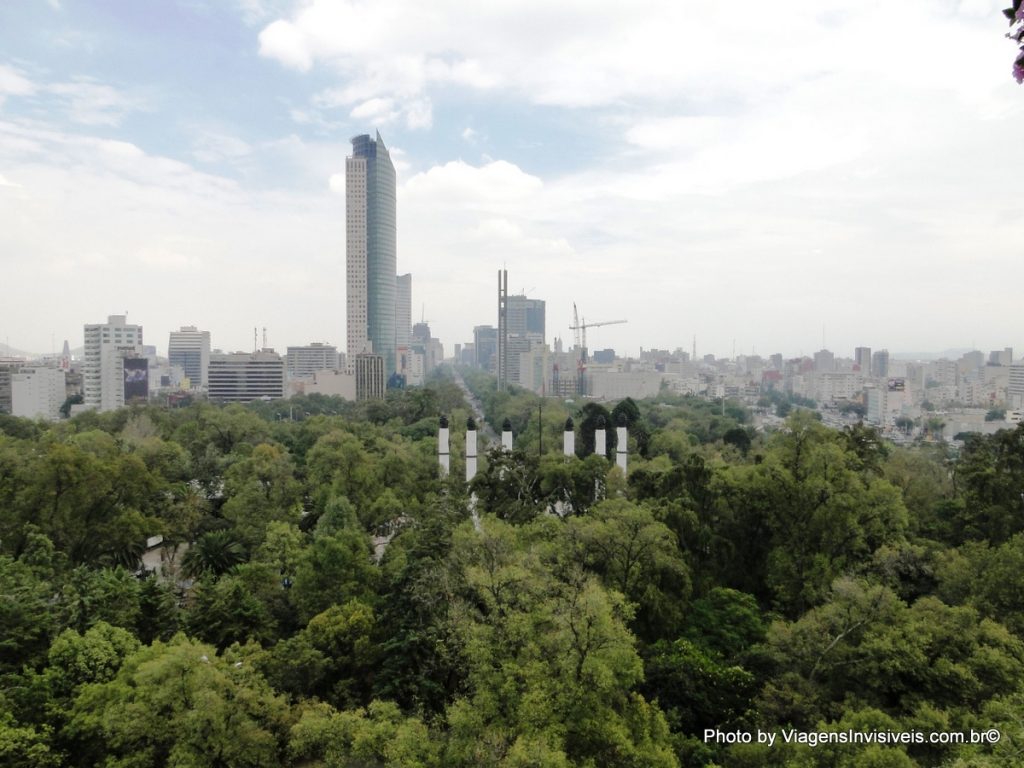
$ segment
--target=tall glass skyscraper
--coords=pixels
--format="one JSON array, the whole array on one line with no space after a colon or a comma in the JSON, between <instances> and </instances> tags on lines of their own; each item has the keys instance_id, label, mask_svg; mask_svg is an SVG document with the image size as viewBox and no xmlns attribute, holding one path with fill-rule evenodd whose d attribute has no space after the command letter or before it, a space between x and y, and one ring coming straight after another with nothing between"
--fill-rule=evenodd
<instances>
[{"instance_id":1,"label":"tall glass skyscraper","mask_svg":"<svg viewBox=\"0 0 1024 768\"><path fill-rule=\"evenodd\" d=\"M388 152L378 131L374 140L367 133L352 138L352 155L346 160L346 242L347 264L347 343L348 361L354 361L357 354L370 353L383 357L386 377L395 370L396 314L396 173Z\"/></svg>"}]
</instances>

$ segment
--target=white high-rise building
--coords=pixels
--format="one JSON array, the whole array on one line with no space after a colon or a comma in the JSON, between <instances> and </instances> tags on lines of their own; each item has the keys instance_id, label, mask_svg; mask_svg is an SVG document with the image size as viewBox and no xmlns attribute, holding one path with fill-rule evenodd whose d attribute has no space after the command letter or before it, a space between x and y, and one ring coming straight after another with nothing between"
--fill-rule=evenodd
<instances>
[{"instance_id":1,"label":"white high-rise building","mask_svg":"<svg viewBox=\"0 0 1024 768\"><path fill-rule=\"evenodd\" d=\"M60 418L60 408L65 399L65 373L62 369L45 367L23 367L12 375L12 415L33 419L56 420Z\"/></svg>"},{"instance_id":2,"label":"white high-rise building","mask_svg":"<svg viewBox=\"0 0 1024 768\"><path fill-rule=\"evenodd\" d=\"M1024 409L1024 360L1009 366L1009 373L1007 389L1007 398L1011 407L1015 409Z\"/></svg>"},{"instance_id":3,"label":"white high-rise building","mask_svg":"<svg viewBox=\"0 0 1024 768\"><path fill-rule=\"evenodd\" d=\"M199 331L195 326L184 326L178 331L169 333L168 361L171 366L179 366L189 380L190 388L194 389L199 388L206 389L208 385L208 373L210 357L210 331Z\"/></svg>"},{"instance_id":4,"label":"white high-rise building","mask_svg":"<svg viewBox=\"0 0 1024 768\"><path fill-rule=\"evenodd\" d=\"M359 354L380 355L385 362L385 379L394 371L396 340L396 241L396 173L388 152L378 131L375 141L367 134L354 137L352 155L346 159L346 212L347 358L351 367Z\"/></svg>"},{"instance_id":5,"label":"white high-rise building","mask_svg":"<svg viewBox=\"0 0 1024 768\"><path fill-rule=\"evenodd\" d=\"M111 315L106 324L91 324L84 327L85 343L83 363L83 397L85 406L103 411L115 410L125 404L125 358L144 358L142 325L127 324L125 315ZM139 369L129 366L130 376L134 377Z\"/></svg>"}]
</instances>

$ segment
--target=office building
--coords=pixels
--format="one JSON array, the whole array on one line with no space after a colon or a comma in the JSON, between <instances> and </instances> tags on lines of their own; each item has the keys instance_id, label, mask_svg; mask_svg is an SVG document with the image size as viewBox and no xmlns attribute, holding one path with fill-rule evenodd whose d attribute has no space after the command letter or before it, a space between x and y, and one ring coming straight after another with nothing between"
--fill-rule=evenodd
<instances>
[{"instance_id":1,"label":"office building","mask_svg":"<svg viewBox=\"0 0 1024 768\"><path fill-rule=\"evenodd\" d=\"M142 325L127 324L125 315L111 315L106 324L91 324L84 327L85 341L83 363L83 403L86 408L108 411L122 407L127 400L143 397L143 392L148 393L148 366L144 366L143 333Z\"/></svg>"},{"instance_id":2,"label":"office building","mask_svg":"<svg viewBox=\"0 0 1024 768\"><path fill-rule=\"evenodd\" d=\"M10 414L12 410L12 377L14 373L19 367L25 363L24 358L12 357L0 357L0 413L5 414Z\"/></svg>"},{"instance_id":3,"label":"office building","mask_svg":"<svg viewBox=\"0 0 1024 768\"><path fill-rule=\"evenodd\" d=\"M835 361L834 354L830 351L826 349L822 349L814 354L814 371L825 373L833 372L835 369Z\"/></svg>"},{"instance_id":4,"label":"office building","mask_svg":"<svg viewBox=\"0 0 1024 768\"><path fill-rule=\"evenodd\" d=\"M1015 409L1020 409L1024 408L1024 360L1009 366L1009 373L1007 385L1007 399L1010 406Z\"/></svg>"},{"instance_id":5,"label":"office building","mask_svg":"<svg viewBox=\"0 0 1024 768\"><path fill-rule=\"evenodd\" d=\"M356 401L356 374L343 371L322 370L313 374L312 378L304 382L302 392L307 395L317 394L340 397L346 400Z\"/></svg>"},{"instance_id":6,"label":"office building","mask_svg":"<svg viewBox=\"0 0 1024 768\"><path fill-rule=\"evenodd\" d=\"M287 346L286 361L286 368L289 378L308 378L318 371L337 370L341 367L340 357L336 347L328 344L315 342L305 346Z\"/></svg>"},{"instance_id":7,"label":"office building","mask_svg":"<svg viewBox=\"0 0 1024 768\"><path fill-rule=\"evenodd\" d=\"M283 359L270 348L252 353L211 353L208 380L209 399L218 402L248 402L264 399L281 399L285 397L285 364Z\"/></svg>"},{"instance_id":8,"label":"office building","mask_svg":"<svg viewBox=\"0 0 1024 768\"><path fill-rule=\"evenodd\" d=\"M195 326L184 326L178 331L169 333L168 360L170 366L181 368L184 375L188 380L190 389L206 389L208 385L208 373L210 357L210 331L199 331Z\"/></svg>"},{"instance_id":9,"label":"office building","mask_svg":"<svg viewBox=\"0 0 1024 768\"><path fill-rule=\"evenodd\" d=\"M443 362L443 346L440 341L432 336L429 325L424 322L413 324L410 350L423 356L423 370L426 375Z\"/></svg>"},{"instance_id":10,"label":"office building","mask_svg":"<svg viewBox=\"0 0 1024 768\"><path fill-rule=\"evenodd\" d=\"M497 353L498 339L498 329L489 325L474 326L473 332L474 336L473 348L474 356L473 365L484 370L493 371L495 367L495 358Z\"/></svg>"},{"instance_id":11,"label":"office building","mask_svg":"<svg viewBox=\"0 0 1024 768\"><path fill-rule=\"evenodd\" d=\"M991 351L988 360L988 365L995 366L1010 366L1013 361L1013 347L1008 347L1001 350Z\"/></svg>"},{"instance_id":12,"label":"office building","mask_svg":"<svg viewBox=\"0 0 1024 768\"><path fill-rule=\"evenodd\" d=\"M530 299L523 295L513 295L508 297L507 314L508 330L509 336L520 336L529 338L542 344L546 343L545 335L546 313L546 304L545 300Z\"/></svg>"},{"instance_id":13,"label":"office building","mask_svg":"<svg viewBox=\"0 0 1024 768\"><path fill-rule=\"evenodd\" d=\"M358 401L370 399L383 399L385 391L386 379L384 371L384 360L380 355L360 354L355 356L354 361L356 398Z\"/></svg>"},{"instance_id":14,"label":"office building","mask_svg":"<svg viewBox=\"0 0 1024 768\"><path fill-rule=\"evenodd\" d=\"M396 351L396 371L404 380L405 386L422 386L424 382L425 364L425 357L423 353L414 351L408 347L399 347Z\"/></svg>"},{"instance_id":15,"label":"office building","mask_svg":"<svg viewBox=\"0 0 1024 768\"><path fill-rule=\"evenodd\" d=\"M873 353L871 367L871 373L872 377L882 379L889 376L889 354L888 350L880 350Z\"/></svg>"},{"instance_id":16,"label":"office building","mask_svg":"<svg viewBox=\"0 0 1024 768\"><path fill-rule=\"evenodd\" d=\"M352 155L346 159L346 258L347 302L347 352L349 361L362 354L375 354L383 359L390 375L395 361L396 333L396 237L396 173L388 152L378 131L375 140L366 134L352 138Z\"/></svg>"},{"instance_id":17,"label":"office building","mask_svg":"<svg viewBox=\"0 0 1024 768\"><path fill-rule=\"evenodd\" d=\"M867 377L871 375L871 348L867 347L855 347L855 362L859 367L860 373L863 377Z\"/></svg>"},{"instance_id":18,"label":"office building","mask_svg":"<svg viewBox=\"0 0 1024 768\"><path fill-rule=\"evenodd\" d=\"M396 305L395 334L396 348L408 347L411 339L412 315L412 277L411 273L396 276Z\"/></svg>"},{"instance_id":19,"label":"office building","mask_svg":"<svg viewBox=\"0 0 1024 768\"><path fill-rule=\"evenodd\" d=\"M60 408L65 400L65 372L59 368L39 367L23 367L13 373L11 379L12 401L12 415L32 419L44 419L54 421L60 418Z\"/></svg>"}]
</instances>

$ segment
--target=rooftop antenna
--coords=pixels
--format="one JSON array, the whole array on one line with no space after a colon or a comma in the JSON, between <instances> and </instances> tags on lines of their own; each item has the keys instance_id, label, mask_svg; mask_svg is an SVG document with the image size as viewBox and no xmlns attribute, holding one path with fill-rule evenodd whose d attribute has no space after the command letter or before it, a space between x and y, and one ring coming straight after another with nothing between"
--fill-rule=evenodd
<instances>
[{"instance_id":1,"label":"rooftop antenna","mask_svg":"<svg viewBox=\"0 0 1024 768\"><path fill-rule=\"evenodd\" d=\"M254 332L254 353L258 351L258 342L257 329L255 326L253 330Z\"/></svg>"},{"instance_id":2,"label":"rooftop antenna","mask_svg":"<svg viewBox=\"0 0 1024 768\"><path fill-rule=\"evenodd\" d=\"M263 332L263 348L266 349L267 347L267 328L264 326L262 330Z\"/></svg>"}]
</instances>

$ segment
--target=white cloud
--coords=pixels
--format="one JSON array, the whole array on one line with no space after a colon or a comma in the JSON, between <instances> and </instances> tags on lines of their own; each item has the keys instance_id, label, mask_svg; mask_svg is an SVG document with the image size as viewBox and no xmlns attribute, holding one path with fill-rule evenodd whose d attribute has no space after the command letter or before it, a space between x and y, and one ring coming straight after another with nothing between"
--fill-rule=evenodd
<instances>
[{"instance_id":1,"label":"white cloud","mask_svg":"<svg viewBox=\"0 0 1024 768\"><path fill-rule=\"evenodd\" d=\"M193 253L189 253L185 249L196 251L195 244L184 244L184 247L176 247L172 245L158 245L145 247L138 254L139 261L143 264L161 271L172 271L193 270L201 266L201 260Z\"/></svg>"},{"instance_id":2,"label":"white cloud","mask_svg":"<svg viewBox=\"0 0 1024 768\"><path fill-rule=\"evenodd\" d=\"M0 187L6 187L19 188L21 185L15 183L10 181L2 174L0 174Z\"/></svg>"},{"instance_id":3,"label":"white cloud","mask_svg":"<svg viewBox=\"0 0 1024 768\"><path fill-rule=\"evenodd\" d=\"M35 84L26 77L21 71L9 66L0 65L0 107L2 107L7 96L24 96L32 94L36 89Z\"/></svg>"},{"instance_id":4,"label":"white cloud","mask_svg":"<svg viewBox=\"0 0 1024 768\"><path fill-rule=\"evenodd\" d=\"M436 166L409 179L404 186L404 192L413 198L430 199L442 199L449 204L483 209L496 204L504 205L523 201L540 190L544 184L540 178L523 172L517 165L504 161L495 161L478 168L461 161L453 161L441 166Z\"/></svg>"},{"instance_id":5,"label":"white cloud","mask_svg":"<svg viewBox=\"0 0 1024 768\"><path fill-rule=\"evenodd\" d=\"M79 135L38 122L0 123L0 170L21 186L0 188L0 270L15 277L9 316L32 316L38 284L69 300L40 314L74 328L135 296L146 305L148 340L193 318L209 325L219 346L244 347L252 325L268 325L282 343L342 333L344 309L344 161L349 120L390 124L393 133L439 124L470 142L484 135L489 155L480 163L456 159L460 147L476 162L477 149L410 140L416 157L390 147L399 176L399 270L414 272L415 303L425 302L446 345L468 339L472 325L494 321L494 270L507 263L516 290L531 286L549 302L549 336L565 332L573 301L592 321L626 316L631 324L600 329L601 346L687 344L696 331L701 351L747 350L796 352L817 347L822 317L838 352L859 343L893 348L997 339L1016 327L1018 310L991 285L991 274L1011 274L1020 256L1014 220L1024 148L1019 140L1021 94L1006 75L1013 48L1006 47L997 2L785 0L749 19L728 3L497 0L467 14L464 4L310 0L285 17L264 16L260 53L308 76L314 96L307 105L285 95L296 132L271 141L242 141L213 116L186 159L229 164L235 180L150 151L145 139L112 127L132 108L102 89L53 92L18 70L0 69L0 81L28 104L79 106ZM542 125L556 125L564 172L549 171L551 148L513 158L507 137L536 139ZM490 126L496 103L525 127ZM95 124L120 142L86 135Z\"/></svg>"},{"instance_id":6,"label":"white cloud","mask_svg":"<svg viewBox=\"0 0 1024 768\"><path fill-rule=\"evenodd\" d=\"M194 318L213 330L215 346L242 348L253 324L267 325L287 344L306 336L306 322L337 343L342 343L344 294L344 208L328 193L258 191L175 160L150 153L133 143L73 134L45 127L0 120L0 168L20 185L17 195L5 194L0 211L0 271L9 276L2 318L19 316L36 318L35 328L22 330L27 349L47 349L50 333L79 340L82 324L103 317L108 308L127 309L144 324L147 341L163 348L167 332ZM13 148L22 136L31 135L39 149L29 153ZM308 319L297 321L293 310L300 302ZM40 304L40 294L62 297L60 301ZM297 281L296 271L307 276Z\"/></svg>"},{"instance_id":7,"label":"white cloud","mask_svg":"<svg viewBox=\"0 0 1024 768\"><path fill-rule=\"evenodd\" d=\"M457 0L440 0L428 4L383 0L371 4L355 0L311 0L286 19L277 19L261 33L261 54L304 71L319 62L333 68L361 92L357 98L388 97L408 98L425 93L431 85L455 84L479 90L510 89L533 103L578 107L650 102L667 103L682 98L697 104L733 95L745 100L772 99L773 91L833 72L857 73L873 80L889 80L932 90L953 88L966 97L979 88L977 74L1005 55L991 35L996 31L991 18L979 14L980 0L961 4L957 10L941 9L929 0L912 0L896 5L878 0L854 4L841 0L789 0L748 21L728 3L639 1L634 3L526 0L499 0L468 14Z\"/></svg>"},{"instance_id":8,"label":"white cloud","mask_svg":"<svg viewBox=\"0 0 1024 768\"><path fill-rule=\"evenodd\" d=\"M391 122L399 115L394 106L394 100L389 98L372 98L359 104L351 110L350 117L359 120L367 121L376 125L383 125Z\"/></svg>"},{"instance_id":9,"label":"white cloud","mask_svg":"<svg viewBox=\"0 0 1024 768\"><path fill-rule=\"evenodd\" d=\"M240 138L226 134L208 130L200 130L192 151L192 156L204 163L217 163L227 161L235 161L250 156L253 150L252 146Z\"/></svg>"},{"instance_id":10,"label":"white cloud","mask_svg":"<svg viewBox=\"0 0 1024 768\"><path fill-rule=\"evenodd\" d=\"M142 108L141 102L128 96L109 85L101 84L86 78L79 78L70 82L49 84L45 88L46 92L54 95L66 103L69 116L74 122L84 125L101 125L118 126L126 113Z\"/></svg>"},{"instance_id":11,"label":"white cloud","mask_svg":"<svg viewBox=\"0 0 1024 768\"><path fill-rule=\"evenodd\" d=\"M407 127L412 130L431 128L433 119L431 101L427 99L420 99L412 102L405 111L406 121Z\"/></svg>"},{"instance_id":12,"label":"white cloud","mask_svg":"<svg viewBox=\"0 0 1024 768\"><path fill-rule=\"evenodd\" d=\"M275 59L288 66L303 72L310 69L313 63L301 34L289 23L279 19L266 27L259 35L260 54Z\"/></svg>"}]
</instances>

